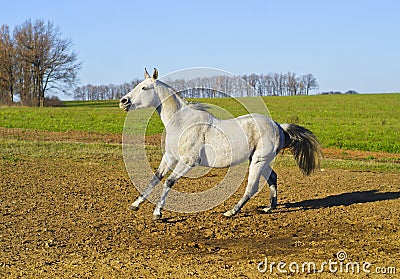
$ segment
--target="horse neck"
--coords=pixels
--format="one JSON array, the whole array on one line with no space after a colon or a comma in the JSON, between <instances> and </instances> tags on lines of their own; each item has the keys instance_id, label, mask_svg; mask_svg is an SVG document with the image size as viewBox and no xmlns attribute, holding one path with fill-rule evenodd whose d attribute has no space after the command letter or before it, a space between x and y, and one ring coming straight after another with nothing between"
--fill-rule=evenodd
<instances>
[{"instance_id":1,"label":"horse neck","mask_svg":"<svg viewBox=\"0 0 400 279\"><path fill-rule=\"evenodd\" d=\"M165 125L173 118L174 114L183 108L187 106L186 102L177 95L175 91L171 88L162 83L157 86L157 93L159 97L160 105L156 108L159 114L164 125Z\"/></svg>"}]
</instances>

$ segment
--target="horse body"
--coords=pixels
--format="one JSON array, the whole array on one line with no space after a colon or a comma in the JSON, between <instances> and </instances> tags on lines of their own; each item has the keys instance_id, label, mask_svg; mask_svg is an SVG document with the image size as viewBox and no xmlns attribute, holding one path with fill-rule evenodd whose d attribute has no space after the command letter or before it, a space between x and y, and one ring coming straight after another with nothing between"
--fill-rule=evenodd
<instances>
[{"instance_id":1,"label":"horse body","mask_svg":"<svg viewBox=\"0 0 400 279\"><path fill-rule=\"evenodd\" d=\"M161 218L161 210L164 205L168 192L175 182L192 168L198 166L203 166L215 168L222 168L237 165L249 159L249 173L246 191L241 200L230 210L226 212L224 216L234 216L243 206L258 190L259 177L264 176L270 186L271 204L265 211L269 211L277 206L277 175L269 165L281 149L288 146L294 149L295 158L304 172L308 175L317 166L320 153L319 144L314 135L305 128L290 124L280 125L269 118L259 114L250 114L227 120L220 120L198 106L188 103L176 94L172 88L157 79L158 73L155 68L152 78L145 69L145 80L138 85L120 101L120 107L126 110L152 106L156 108L166 129L165 151L159 167L146 189L131 206L131 210L137 210L141 204L155 187L169 171L173 170L166 180L161 198L153 214L155 219Z\"/></svg>"},{"instance_id":2,"label":"horse body","mask_svg":"<svg viewBox=\"0 0 400 279\"><path fill-rule=\"evenodd\" d=\"M178 113L187 116L183 122L173 119L166 123L166 152L172 155L177 160L181 159L182 154L189 154L201 166L221 168L237 165L250 158L258 146L266 150L263 153L268 153L272 149L275 156L283 146L284 142L284 136L278 124L267 117L259 114L248 114L234 119L222 120L216 118L211 114L205 111L198 110L187 106ZM232 147L236 147L234 151Z\"/></svg>"}]
</instances>

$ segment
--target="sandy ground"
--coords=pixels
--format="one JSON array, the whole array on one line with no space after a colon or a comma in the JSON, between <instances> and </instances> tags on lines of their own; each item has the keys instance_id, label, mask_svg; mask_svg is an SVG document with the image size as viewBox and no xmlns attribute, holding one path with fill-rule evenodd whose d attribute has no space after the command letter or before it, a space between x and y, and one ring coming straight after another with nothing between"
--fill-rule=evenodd
<instances>
[{"instance_id":1,"label":"sandy ground","mask_svg":"<svg viewBox=\"0 0 400 279\"><path fill-rule=\"evenodd\" d=\"M382 172L366 172L332 169L326 169L309 177L303 177L295 167L276 167L279 179L279 208L270 214L260 214L259 209L268 204L269 194L266 187L245 206L241 213L229 220L221 214L234 205L244 192L244 186L223 204L208 211L189 214L164 212L163 220L156 222L152 221L153 204L146 202L138 212L132 212L127 209L138 193L127 175L122 158L103 158L91 161L82 161L63 158L51 160L44 158L36 159L27 157L16 160L0 158L1 213L0 224L0 278L261 278L276 277L351 278L393 278L400 277L400 173ZM119 143L120 139L116 136L67 133L40 133L11 129L1 129L3 138ZM202 179L184 179L178 182L177 187L190 191L205 183ZM386 156L381 154L335 151L328 151L326 156ZM218 179L219 170L203 178L211 182ZM150 144L159 142L156 137L147 139ZM315 277L312 272L324 270ZM338 260L338 253L346 258Z\"/></svg>"}]
</instances>

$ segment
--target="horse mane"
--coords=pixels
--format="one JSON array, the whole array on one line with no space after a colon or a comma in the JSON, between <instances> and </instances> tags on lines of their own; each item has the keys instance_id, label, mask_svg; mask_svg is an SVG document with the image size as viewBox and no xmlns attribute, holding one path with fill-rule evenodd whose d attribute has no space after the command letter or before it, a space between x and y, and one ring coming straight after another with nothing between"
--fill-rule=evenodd
<instances>
[{"instance_id":1,"label":"horse mane","mask_svg":"<svg viewBox=\"0 0 400 279\"><path fill-rule=\"evenodd\" d=\"M172 91L172 93L179 101L192 108L196 110L203 111L205 111L210 107L200 102L194 102L188 101L183 97L179 94L181 93L179 92L169 85L159 80L157 80L157 85L162 86L160 87L164 90L168 90Z\"/></svg>"},{"instance_id":2,"label":"horse mane","mask_svg":"<svg viewBox=\"0 0 400 279\"><path fill-rule=\"evenodd\" d=\"M209 106L203 103L199 102L187 102L187 103L191 108L202 111L208 111L206 110L210 107Z\"/></svg>"}]
</instances>

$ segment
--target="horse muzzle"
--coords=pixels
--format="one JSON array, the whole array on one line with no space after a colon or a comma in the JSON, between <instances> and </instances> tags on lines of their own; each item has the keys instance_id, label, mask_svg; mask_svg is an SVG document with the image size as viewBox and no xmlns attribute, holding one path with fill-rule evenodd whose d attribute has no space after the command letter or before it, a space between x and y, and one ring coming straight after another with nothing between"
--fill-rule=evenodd
<instances>
[{"instance_id":1,"label":"horse muzzle","mask_svg":"<svg viewBox=\"0 0 400 279\"><path fill-rule=\"evenodd\" d=\"M120 101L120 105L119 103L120 108L126 111L130 111L129 110L132 105L131 100L128 98L122 98Z\"/></svg>"}]
</instances>

